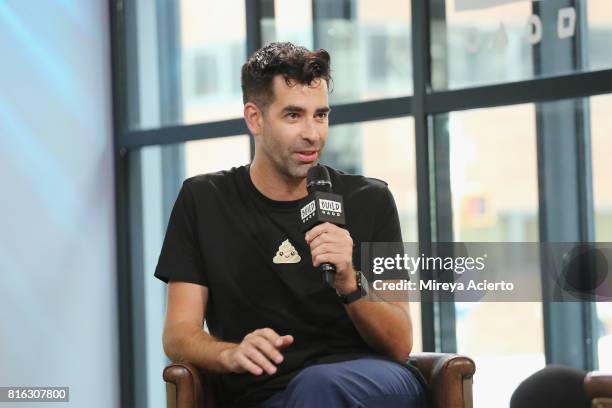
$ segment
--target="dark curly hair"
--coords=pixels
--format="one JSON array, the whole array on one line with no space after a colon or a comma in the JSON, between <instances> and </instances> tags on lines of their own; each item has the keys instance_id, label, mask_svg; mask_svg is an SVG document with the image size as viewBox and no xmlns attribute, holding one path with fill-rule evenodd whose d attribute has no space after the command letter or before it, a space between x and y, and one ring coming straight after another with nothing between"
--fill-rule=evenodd
<instances>
[{"instance_id":1,"label":"dark curly hair","mask_svg":"<svg viewBox=\"0 0 612 408\"><path fill-rule=\"evenodd\" d=\"M293 81L305 85L309 85L316 79L320 78L325 80L328 86L331 80L330 71L330 56L328 52L322 49L311 51L304 47L297 46L289 42L274 42L258 50L246 61L241 70L241 86L243 94L243 103L252 102L265 111L274 98L272 85L274 77L279 74L283 76L288 85Z\"/></svg>"}]
</instances>

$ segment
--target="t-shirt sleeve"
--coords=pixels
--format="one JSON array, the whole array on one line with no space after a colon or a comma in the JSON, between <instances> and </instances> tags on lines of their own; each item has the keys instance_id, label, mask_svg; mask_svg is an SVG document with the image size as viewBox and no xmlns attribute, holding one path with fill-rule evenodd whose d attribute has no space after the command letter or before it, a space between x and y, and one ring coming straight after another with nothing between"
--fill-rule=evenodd
<instances>
[{"instance_id":1,"label":"t-shirt sleeve","mask_svg":"<svg viewBox=\"0 0 612 408\"><path fill-rule=\"evenodd\" d=\"M402 235L398 213L394 198L389 188L385 185L380 192L380 197L378 206L379 210L376 220L376 226L373 237L373 244L376 250L370 249L370 255L378 257L388 257L395 258L397 254L404 254L404 249L402 239ZM410 276L407 271L401 269L397 270L390 270L377 277L387 280L392 280L401 279L410 280Z\"/></svg>"},{"instance_id":2,"label":"t-shirt sleeve","mask_svg":"<svg viewBox=\"0 0 612 408\"><path fill-rule=\"evenodd\" d=\"M373 242L396 242L401 243L402 239L401 230L397 208L392 194L388 187L385 186L382 190L380 203L376 226L373 237Z\"/></svg>"},{"instance_id":3,"label":"t-shirt sleeve","mask_svg":"<svg viewBox=\"0 0 612 408\"><path fill-rule=\"evenodd\" d=\"M172 210L154 276L167 283L169 280L173 280L194 283L207 286L208 282L206 274L198 236L196 203L192 192L189 186L188 180L184 180Z\"/></svg>"}]
</instances>

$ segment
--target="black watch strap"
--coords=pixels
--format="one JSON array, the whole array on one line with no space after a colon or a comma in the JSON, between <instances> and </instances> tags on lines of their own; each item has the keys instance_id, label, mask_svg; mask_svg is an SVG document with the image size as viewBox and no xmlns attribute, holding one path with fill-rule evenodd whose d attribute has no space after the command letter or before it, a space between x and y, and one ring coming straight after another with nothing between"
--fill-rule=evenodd
<instances>
[{"instance_id":1,"label":"black watch strap","mask_svg":"<svg viewBox=\"0 0 612 408\"><path fill-rule=\"evenodd\" d=\"M364 280L363 276L360 271L356 271L356 275L357 289L350 293L345 295L338 294L343 304L349 304L359 299L367 294L366 284L364 284Z\"/></svg>"},{"instance_id":2,"label":"black watch strap","mask_svg":"<svg viewBox=\"0 0 612 408\"><path fill-rule=\"evenodd\" d=\"M356 290L346 295L340 295L340 296L342 303L347 304L347 305L361 298L362 296L361 290L362 289L358 288Z\"/></svg>"}]
</instances>

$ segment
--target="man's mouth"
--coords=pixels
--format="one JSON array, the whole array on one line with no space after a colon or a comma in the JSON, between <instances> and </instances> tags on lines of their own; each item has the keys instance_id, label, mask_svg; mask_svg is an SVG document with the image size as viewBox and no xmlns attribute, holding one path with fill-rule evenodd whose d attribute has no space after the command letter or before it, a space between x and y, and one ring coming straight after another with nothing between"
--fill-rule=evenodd
<instances>
[{"instance_id":1,"label":"man's mouth","mask_svg":"<svg viewBox=\"0 0 612 408\"><path fill-rule=\"evenodd\" d=\"M296 152L298 159L302 162L306 163L310 163L316 160L318 154L318 150L303 150L305 151L300 151Z\"/></svg>"}]
</instances>

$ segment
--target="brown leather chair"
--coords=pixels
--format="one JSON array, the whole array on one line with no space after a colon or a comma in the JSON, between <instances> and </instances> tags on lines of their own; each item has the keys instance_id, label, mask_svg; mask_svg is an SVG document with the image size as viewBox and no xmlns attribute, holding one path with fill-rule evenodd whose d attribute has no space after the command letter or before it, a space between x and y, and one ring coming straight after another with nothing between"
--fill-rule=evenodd
<instances>
[{"instance_id":1,"label":"brown leather chair","mask_svg":"<svg viewBox=\"0 0 612 408\"><path fill-rule=\"evenodd\" d=\"M608 372L591 372L586 375L584 382L585 390L588 399L591 400L591 408L612 408L612 373Z\"/></svg>"},{"instance_id":2,"label":"brown leather chair","mask_svg":"<svg viewBox=\"0 0 612 408\"><path fill-rule=\"evenodd\" d=\"M586 407L597 408L612 408L612 372L605 373L600 371L586 372L580 369L556 364L551 364L535 372L523 380L514 391L510 403L510 408L568 408L582 408Z\"/></svg>"},{"instance_id":3,"label":"brown leather chair","mask_svg":"<svg viewBox=\"0 0 612 408\"><path fill-rule=\"evenodd\" d=\"M472 408L472 378L475 371L475 364L470 358L454 354L430 353L414 353L411 357L411 362L418 367L428 384L428 392L433 403L432 408ZM168 408L210 408L215 407L212 389L208 380L196 367L188 363L174 363L167 366L163 373L163 378L167 382Z\"/></svg>"}]
</instances>

